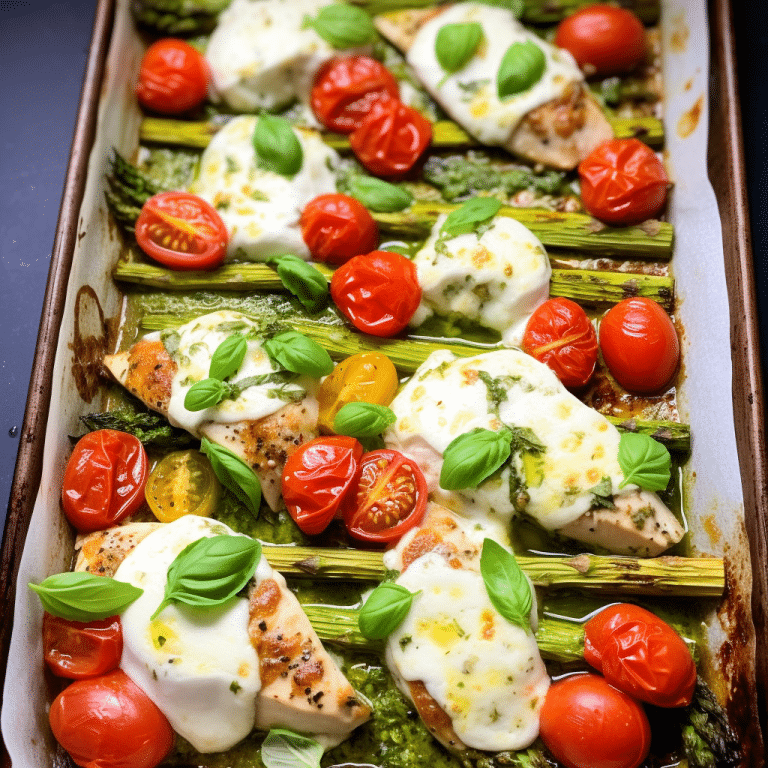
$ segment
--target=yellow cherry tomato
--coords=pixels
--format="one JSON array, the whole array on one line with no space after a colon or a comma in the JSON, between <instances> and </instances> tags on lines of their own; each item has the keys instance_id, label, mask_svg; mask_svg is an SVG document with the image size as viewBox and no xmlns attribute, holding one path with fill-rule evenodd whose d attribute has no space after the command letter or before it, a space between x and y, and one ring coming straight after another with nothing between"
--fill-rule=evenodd
<instances>
[{"instance_id":1,"label":"yellow cherry tomato","mask_svg":"<svg viewBox=\"0 0 768 768\"><path fill-rule=\"evenodd\" d=\"M335 416L343 405L352 402L366 402L381 405L388 405L393 399L398 386L397 374L393 364L386 355L379 353L358 353L344 360L336 366L334 370L321 384L318 391L319 411L319 426L321 433L332 434Z\"/></svg>"},{"instance_id":2,"label":"yellow cherry tomato","mask_svg":"<svg viewBox=\"0 0 768 768\"><path fill-rule=\"evenodd\" d=\"M146 500L152 511L161 522L169 523L184 515L191 514L208 517L213 513L220 495L220 486L209 461L203 454L194 450L186 450L171 453L166 456L155 466L148 479L145 491Z\"/></svg>"}]
</instances>

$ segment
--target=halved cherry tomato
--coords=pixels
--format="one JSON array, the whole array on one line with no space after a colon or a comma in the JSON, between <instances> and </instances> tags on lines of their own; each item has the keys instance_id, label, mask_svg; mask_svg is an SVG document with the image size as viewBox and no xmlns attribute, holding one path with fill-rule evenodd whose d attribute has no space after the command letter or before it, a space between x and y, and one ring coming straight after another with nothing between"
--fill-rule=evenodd
<instances>
[{"instance_id":1,"label":"halved cherry tomato","mask_svg":"<svg viewBox=\"0 0 768 768\"><path fill-rule=\"evenodd\" d=\"M346 498L343 504L344 520L350 535L365 542L383 543L396 541L409 530L420 523L424 515L428 496L426 481L418 465L396 450L382 449L367 453L362 457L356 487Z\"/></svg>"},{"instance_id":2,"label":"halved cherry tomato","mask_svg":"<svg viewBox=\"0 0 768 768\"><path fill-rule=\"evenodd\" d=\"M600 322L599 333L600 350L611 373L624 388L632 392L649 393L664 389L671 381L679 364L680 348L676 330L670 318L659 304L643 296L624 300L609 310Z\"/></svg>"},{"instance_id":3,"label":"halved cherry tomato","mask_svg":"<svg viewBox=\"0 0 768 768\"><path fill-rule=\"evenodd\" d=\"M52 731L56 739L70 755L76 764L85 768L155 768L171 750L174 742L174 733L167 719L143 691L122 670L118 669L98 677L74 682L58 695L51 706L49 717Z\"/></svg>"},{"instance_id":4,"label":"halved cherry tomato","mask_svg":"<svg viewBox=\"0 0 768 768\"><path fill-rule=\"evenodd\" d=\"M359 461L363 453L362 445L355 438L339 436L316 438L301 446L287 459L282 477L282 493L288 512L303 532L312 535L321 533L335 516L344 497L349 491L358 473Z\"/></svg>"},{"instance_id":5,"label":"halved cherry tomato","mask_svg":"<svg viewBox=\"0 0 768 768\"><path fill-rule=\"evenodd\" d=\"M399 97L399 87L396 79L381 63L367 56L356 56L338 57L329 61L320 69L311 92L311 105L316 116L328 129L341 133L350 133L358 127L376 101Z\"/></svg>"},{"instance_id":6,"label":"halved cherry tomato","mask_svg":"<svg viewBox=\"0 0 768 768\"><path fill-rule=\"evenodd\" d=\"M302 236L314 259L336 265L343 264L354 256L370 252L378 246L378 227L368 210L356 199L343 194L333 193L318 196L308 203L302 213L300 221Z\"/></svg>"},{"instance_id":7,"label":"halved cherry tomato","mask_svg":"<svg viewBox=\"0 0 768 768\"><path fill-rule=\"evenodd\" d=\"M584 310L573 301L563 298L554 298L545 302L536 309L527 324L522 343L523 349L528 353L551 368L566 387L577 388L585 385L593 374L597 359L597 335Z\"/></svg>"},{"instance_id":8,"label":"halved cherry tomato","mask_svg":"<svg viewBox=\"0 0 768 768\"><path fill-rule=\"evenodd\" d=\"M52 672L59 677L74 679L83 679L99 676L118 667L122 651L122 632L119 616L83 623L54 616L46 612L43 618L43 636L44 660Z\"/></svg>"},{"instance_id":9,"label":"halved cherry tomato","mask_svg":"<svg viewBox=\"0 0 768 768\"><path fill-rule=\"evenodd\" d=\"M397 253L384 251L375 251L369 254L354 257L336 271L332 277L330 289L333 300L346 317L360 330L375 336L387 337L397 334L405 328L421 302L421 291L415 266L409 259Z\"/></svg>"},{"instance_id":10,"label":"halved cherry tomato","mask_svg":"<svg viewBox=\"0 0 768 768\"><path fill-rule=\"evenodd\" d=\"M657 216L665 205L669 180L662 162L646 144L634 138L609 140L596 148L580 164L578 168L581 181L581 193L584 206L591 215L610 224L633 224Z\"/></svg>"},{"instance_id":11,"label":"halved cherry tomato","mask_svg":"<svg viewBox=\"0 0 768 768\"><path fill-rule=\"evenodd\" d=\"M137 510L143 503L148 470L148 459L141 442L132 435L114 430L99 430L87 434L78 441L67 463L62 484L62 503L66 517L79 532L90 532L115 525Z\"/></svg>"},{"instance_id":12,"label":"halved cherry tomato","mask_svg":"<svg viewBox=\"0 0 768 768\"><path fill-rule=\"evenodd\" d=\"M202 198L186 192L162 192L146 201L136 222L135 235L140 248L151 258L168 267L179 270L203 270L216 268L222 263L226 255L228 236L226 226L215 209Z\"/></svg>"},{"instance_id":13,"label":"halved cherry tomato","mask_svg":"<svg viewBox=\"0 0 768 768\"><path fill-rule=\"evenodd\" d=\"M432 124L413 108L406 106L396 99L375 102L361 124L350 136L350 144L358 160L373 174L386 177L399 176L405 174L414 166L431 142L432 138Z\"/></svg>"},{"instance_id":14,"label":"halved cherry tomato","mask_svg":"<svg viewBox=\"0 0 768 768\"><path fill-rule=\"evenodd\" d=\"M691 704L697 678L696 666L683 640L672 627L649 611L631 604L620 604L607 607L585 624L585 660L600 672L610 684L642 701L661 707L682 707Z\"/></svg>"},{"instance_id":15,"label":"halved cherry tomato","mask_svg":"<svg viewBox=\"0 0 768 768\"><path fill-rule=\"evenodd\" d=\"M629 10L606 5L595 5L580 10L563 20L558 27L555 38L555 44L569 51L587 75L609 76L629 72L646 59L645 35L643 25L639 18Z\"/></svg>"},{"instance_id":16,"label":"halved cherry tomato","mask_svg":"<svg viewBox=\"0 0 768 768\"><path fill-rule=\"evenodd\" d=\"M145 108L164 114L181 114L200 105L206 97L210 74L205 58L194 48L183 40L168 38L157 41L149 47L142 61L136 91L139 102Z\"/></svg>"},{"instance_id":17,"label":"halved cherry tomato","mask_svg":"<svg viewBox=\"0 0 768 768\"><path fill-rule=\"evenodd\" d=\"M398 385L398 377L394 366L388 357L381 353L370 352L357 354L345 359L335 367L333 372L323 380L318 390L319 415L318 422L321 432L328 434L333 433L333 425L337 412L347 403L360 401L381 405L389 405L395 395Z\"/></svg>"},{"instance_id":18,"label":"halved cherry tomato","mask_svg":"<svg viewBox=\"0 0 768 768\"><path fill-rule=\"evenodd\" d=\"M540 735L545 745L566 768L637 768L648 754L650 747L650 726L642 706L631 697L609 685L602 677L590 674L579 674L554 682L548 690L540 715Z\"/></svg>"}]
</instances>

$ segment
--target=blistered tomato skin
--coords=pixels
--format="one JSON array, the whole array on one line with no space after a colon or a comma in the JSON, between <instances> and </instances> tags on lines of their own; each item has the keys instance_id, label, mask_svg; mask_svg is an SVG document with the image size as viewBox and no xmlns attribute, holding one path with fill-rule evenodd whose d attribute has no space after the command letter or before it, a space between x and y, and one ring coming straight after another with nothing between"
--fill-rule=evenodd
<instances>
[{"instance_id":1,"label":"blistered tomato skin","mask_svg":"<svg viewBox=\"0 0 768 768\"><path fill-rule=\"evenodd\" d=\"M122 631L119 616L84 623L61 618L45 612L43 620L43 637L44 659L52 673L60 677L72 679L84 679L98 676L117 668L122 654Z\"/></svg>"},{"instance_id":2,"label":"blistered tomato skin","mask_svg":"<svg viewBox=\"0 0 768 768\"><path fill-rule=\"evenodd\" d=\"M609 140L596 148L580 164L578 168L581 184L581 195L585 209L594 217L609 224L620 225L635 224L658 216L665 206L669 179L662 162L646 144L634 138Z\"/></svg>"},{"instance_id":3,"label":"blistered tomato skin","mask_svg":"<svg viewBox=\"0 0 768 768\"><path fill-rule=\"evenodd\" d=\"M649 611L631 604L608 606L585 624L585 660L601 672L610 684L640 700L661 707L670 708L688 706L692 700L697 678L696 667L683 639L667 624Z\"/></svg>"}]
</instances>

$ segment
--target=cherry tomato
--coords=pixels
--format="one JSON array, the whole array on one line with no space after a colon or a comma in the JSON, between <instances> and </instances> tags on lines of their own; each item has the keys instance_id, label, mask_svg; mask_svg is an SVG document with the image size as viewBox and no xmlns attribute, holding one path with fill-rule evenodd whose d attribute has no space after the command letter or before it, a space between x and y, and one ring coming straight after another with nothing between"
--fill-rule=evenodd
<instances>
[{"instance_id":1,"label":"cherry tomato","mask_svg":"<svg viewBox=\"0 0 768 768\"><path fill-rule=\"evenodd\" d=\"M62 501L65 514L70 523L80 532L91 532L115 525L139 509L143 502L148 469L147 456L140 441L132 435L114 430L99 430L87 434L79 440L70 457L65 470L62 486Z\"/></svg>"},{"instance_id":2,"label":"cherry tomato","mask_svg":"<svg viewBox=\"0 0 768 768\"><path fill-rule=\"evenodd\" d=\"M387 177L404 175L412 168L432 141L432 124L413 108L403 105L398 99L375 102L361 124L350 136L350 144L358 160L373 174Z\"/></svg>"},{"instance_id":3,"label":"cherry tomato","mask_svg":"<svg viewBox=\"0 0 768 768\"><path fill-rule=\"evenodd\" d=\"M391 98L398 99L399 91L397 80L384 66L374 59L361 55L335 58L329 61L320 69L311 92L311 104L315 114L322 124L331 130L341 133L349 133L357 129L375 102Z\"/></svg>"},{"instance_id":4,"label":"cherry tomato","mask_svg":"<svg viewBox=\"0 0 768 768\"><path fill-rule=\"evenodd\" d=\"M648 754L650 747L650 727L642 705L627 695L611 686L601 677L590 674L578 674L555 682L548 690L540 715L540 735L547 748L567 768L637 768Z\"/></svg>"},{"instance_id":5,"label":"cherry tomato","mask_svg":"<svg viewBox=\"0 0 768 768\"><path fill-rule=\"evenodd\" d=\"M683 639L666 623L649 611L631 604L620 604L607 607L585 624L585 660L603 674L610 684L642 701L661 707L683 707L691 703L697 678L696 667Z\"/></svg>"},{"instance_id":6,"label":"cherry tomato","mask_svg":"<svg viewBox=\"0 0 768 768\"><path fill-rule=\"evenodd\" d=\"M98 676L117 668L122 652L122 632L119 616L83 623L54 616L46 612L43 619L43 634L44 660L52 672L59 677L74 679L83 679Z\"/></svg>"},{"instance_id":7,"label":"cherry tomato","mask_svg":"<svg viewBox=\"0 0 768 768\"><path fill-rule=\"evenodd\" d=\"M168 267L179 270L201 270L217 268L226 256L228 237L226 226L215 209L199 196L183 192L163 192L146 201L136 222L135 235L139 246L151 258Z\"/></svg>"},{"instance_id":8,"label":"cherry tomato","mask_svg":"<svg viewBox=\"0 0 768 768\"><path fill-rule=\"evenodd\" d=\"M299 447L287 460L282 474L282 493L289 513L303 532L312 535L321 533L335 516L344 497L349 491L357 475L360 459L363 453L362 445L355 438L339 436L316 438Z\"/></svg>"},{"instance_id":9,"label":"cherry tomato","mask_svg":"<svg viewBox=\"0 0 768 768\"><path fill-rule=\"evenodd\" d=\"M346 195L333 193L318 196L308 203L302 213L300 221L302 236L314 259L336 265L343 264L354 256L370 252L378 246L378 227L368 210L356 199Z\"/></svg>"},{"instance_id":10,"label":"cherry tomato","mask_svg":"<svg viewBox=\"0 0 768 768\"><path fill-rule=\"evenodd\" d=\"M611 373L624 388L632 392L649 393L664 389L671 381L678 366L680 354L680 346L675 328L670 318L659 304L645 297L637 297L624 300L609 310L600 322L599 335L600 348L605 362Z\"/></svg>"},{"instance_id":11,"label":"cherry tomato","mask_svg":"<svg viewBox=\"0 0 768 768\"><path fill-rule=\"evenodd\" d=\"M350 534L357 539L369 542L382 543L396 541L409 530L420 523L424 515L428 496L426 481L418 465L396 450L382 449L367 453L362 457L356 487L346 498L343 504L344 521Z\"/></svg>"},{"instance_id":12,"label":"cherry tomato","mask_svg":"<svg viewBox=\"0 0 768 768\"><path fill-rule=\"evenodd\" d=\"M164 114L174 115L183 113L198 106L205 100L210 76L207 64L203 56L189 44L179 39L169 38L157 41L149 47L142 61L136 91L137 98L143 107Z\"/></svg>"},{"instance_id":13,"label":"cherry tomato","mask_svg":"<svg viewBox=\"0 0 768 768\"><path fill-rule=\"evenodd\" d=\"M405 328L418 307L421 299L421 289L414 264L404 256L393 252L375 251L369 254L354 257L336 271L332 277L330 289L333 300L348 319L360 330L375 336L388 337L397 334Z\"/></svg>"},{"instance_id":14,"label":"cherry tomato","mask_svg":"<svg viewBox=\"0 0 768 768\"><path fill-rule=\"evenodd\" d=\"M398 385L398 377L394 366L386 355L372 352L356 354L339 363L331 374L322 381L317 393L319 408L319 417L318 421L321 432L328 434L333 432L333 424L338 411L347 403L361 401L381 405L389 405L395 395Z\"/></svg>"},{"instance_id":15,"label":"cherry tomato","mask_svg":"<svg viewBox=\"0 0 768 768\"><path fill-rule=\"evenodd\" d=\"M587 75L608 76L630 72L646 59L645 35L643 25L639 18L629 10L606 5L595 5L580 10L564 19L558 27L555 38L555 44L569 51Z\"/></svg>"},{"instance_id":16,"label":"cherry tomato","mask_svg":"<svg viewBox=\"0 0 768 768\"><path fill-rule=\"evenodd\" d=\"M596 148L580 164L578 169L581 181L581 193L584 206L591 215L610 224L633 224L657 216L665 205L669 180L662 162L649 147L637 139L610 139Z\"/></svg>"},{"instance_id":17,"label":"cherry tomato","mask_svg":"<svg viewBox=\"0 0 768 768\"><path fill-rule=\"evenodd\" d=\"M597 359L597 338L595 330L583 309L573 301L563 298L554 298L545 302L536 309L527 324L522 343L523 349L528 353L551 368L566 387L577 388L585 385L593 374Z\"/></svg>"}]
</instances>

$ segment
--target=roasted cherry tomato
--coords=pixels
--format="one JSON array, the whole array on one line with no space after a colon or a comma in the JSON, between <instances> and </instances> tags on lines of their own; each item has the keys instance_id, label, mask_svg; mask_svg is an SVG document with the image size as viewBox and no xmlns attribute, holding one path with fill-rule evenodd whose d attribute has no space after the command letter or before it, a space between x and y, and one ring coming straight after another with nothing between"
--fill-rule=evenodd
<instances>
[{"instance_id":1,"label":"roasted cherry tomato","mask_svg":"<svg viewBox=\"0 0 768 768\"><path fill-rule=\"evenodd\" d=\"M603 674L610 684L642 701L661 707L681 707L691 704L697 676L695 664L683 640L672 627L649 611L631 604L620 604L607 607L585 624L585 660Z\"/></svg>"},{"instance_id":2,"label":"roasted cherry tomato","mask_svg":"<svg viewBox=\"0 0 768 768\"><path fill-rule=\"evenodd\" d=\"M98 677L74 682L58 695L51 706L49 717L52 731L56 739L71 756L76 764L85 768L153 768L162 762L174 744L174 732L165 716L141 689L122 670L118 669Z\"/></svg>"},{"instance_id":3,"label":"roasted cherry tomato","mask_svg":"<svg viewBox=\"0 0 768 768\"><path fill-rule=\"evenodd\" d=\"M150 474L145 490L146 501L156 517L163 523L171 522L184 515L193 514L209 518L214 511L220 495L220 485L208 459L198 451L192 450L172 452L161 459Z\"/></svg>"},{"instance_id":4,"label":"roasted cherry tomato","mask_svg":"<svg viewBox=\"0 0 768 768\"><path fill-rule=\"evenodd\" d=\"M139 246L151 258L168 267L179 270L203 270L216 268L222 263L226 255L228 236L226 226L215 209L200 197L184 192L163 192L146 201L136 222L135 235Z\"/></svg>"},{"instance_id":5,"label":"roasted cherry tomato","mask_svg":"<svg viewBox=\"0 0 768 768\"><path fill-rule=\"evenodd\" d=\"M395 395L398 385L397 373L393 364L385 354L371 352L356 354L344 360L336 366L331 374L324 379L317 392L319 407L319 417L318 421L321 432L328 434L333 432L333 424L338 411L348 403L361 401L381 405L389 405Z\"/></svg>"},{"instance_id":6,"label":"roasted cherry tomato","mask_svg":"<svg viewBox=\"0 0 768 768\"><path fill-rule=\"evenodd\" d=\"M563 20L558 27L554 44L569 51L587 75L608 76L630 72L646 59L645 35L643 25L637 16L628 10L606 5L595 5L580 10Z\"/></svg>"},{"instance_id":7,"label":"roasted cherry tomato","mask_svg":"<svg viewBox=\"0 0 768 768\"><path fill-rule=\"evenodd\" d=\"M409 530L420 523L424 515L428 496L426 481L418 465L396 450L383 449L363 454L355 490L346 497L343 506L344 520L350 535L365 542L383 543L396 541Z\"/></svg>"},{"instance_id":8,"label":"roasted cherry tomato","mask_svg":"<svg viewBox=\"0 0 768 768\"><path fill-rule=\"evenodd\" d=\"M649 393L664 389L671 381L678 366L680 349L677 333L670 318L659 304L645 297L638 297L624 300L609 310L600 322L599 333L600 350L611 373L624 388L632 392Z\"/></svg>"},{"instance_id":9,"label":"roasted cherry tomato","mask_svg":"<svg viewBox=\"0 0 768 768\"><path fill-rule=\"evenodd\" d=\"M578 169L581 181L581 193L584 206L591 215L610 224L633 224L657 216L665 205L669 180L662 162L647 145L635 138L609 140L596 148L580 164Z\"/></svg>"},{"instance_id":10,"label":"roasted cherry tomato","mask_svg":"<svg viewBox=\"0 0 768 768\"><path fill-rule=\"evenodd\" d=\"M414 165L432 141L432 124L413 108L406 106L396 99L375 102L361 124L350 136L350 144L358 160L373 174L386 177L405 175Z\"/></svg>"},{"instance_id":11,"label":"roasted cherry tomato","mask_svg":"<svg viewBox=\"0 0 768 768\"><path fill-rule=\"evenodd\" d=\"M164 114L181 114L200 105L206 98L209 79L209 69L203 56L189 44L179 39L167 38L158 41L151 45L142 60L136 92L139 103L146 108Z\"/></svg>"},{"instance_id":12,"label":"roasted cherry tomato","mask_svg":"<svg viewBox=\"0 0 768 768\"><path fill-rule=\"evenodd\" d=\"M595 330L583 309L573 301L563 298L554 298L545 302L536 309L527 324L522 343L523 349L528 353L551 368L566 387L577 388L585 385L593 374L597 359L597 338Z\"/></svg>"},{"instance_id":13,"label":"roasted cherry tomato","mask_svg":"<svg viewBox=\"0 0 768 768\"><path fill-rule=\"evenodd\" d=\"M300 221L302 236L314 259L336 265L343 264L354 256L370 252L378 246L378 227L368 210L357 199L341 194L333 193L319 196L310 201L303 210Z\"/></svg>"},{"instance_id":14,"label":"roasted cherry tomato","mask_svg":"<svg viewBox=\"0 0 768 768\"><path fill-rule=\"evenodd\" d=\"M344 496L348 493L358 473L359 462L363 452L362 445L354 438L344 436L316 438L301 446L287 459L282 477L282 494L289 513L303 532L312 535L321 533L336 515Z\"/></svg>"},{"instance_id":15,"label":"roasted cherry tomato","mask_svg":"<svg viewBox=\"0 0 768 768\"><path fill-rule=\"evenodd\" d=\"M311 92L311 104L316 116L328 129L341 133L349 133L357 129L375 102L391 98L397 99L399 95L399 87L396 79L384 66L374 59L361 55L335 58L329 61L320 69Z\"/></svg>"},{"instance_id":16,"label":"roasted cherry tomato","mask_svg":"<svg viewBox=\"0 0 768 768\"><path fill-rule=\"evenodd\" d=\"M547 748L567 768L637 768L648 754L650 747L650 725L641 704L622 692L615 689L602 678L591 674L578 674L555 682L548 690L540 715L540 735Z\"/></svg>"},{"instance_id":17,"label":"roasted cherry tomato","mask_svg":"<svg viewBox=\"0 0 768 768\"><path fill-rule=\"evenodd\" d=\"M360 330L375 336L387 337L397 334L405 328L418 307L421 299L421 289L414 264L404 256L393 252L375 251L366 255L356 256L337 270L332 277L330 289L333 300L346 317Z\"/></svg>"},{"instance_id":18,"label":"roasted cherry tomato","mask_svg":"<svg viewBox=\"0 0 768 768\"><path fill-rule=\"evenodd\" d=\"M80 532L89 532L106 528L115 525L137 510L143 502L148 470L147 456L140 441L132 435L114 430L99 430L87 434L79 440L70 457L65 470L62 486L62 501L65 514L72 525Z\"/></svg>"},{"instance_id":19,"label":"roasted cherry tomato","mask_svg":"<svg viewBox=\"0 0 768 768\"><path fill-rule=\"evenodd\" d=\"M44 660L52 672L59 677L74 679L83 679L99 676L118 667L122 651L122 632L119 616L84 623L65 619L45 613L43 620L43 636Z\"/></svg>"}]
</instances>

